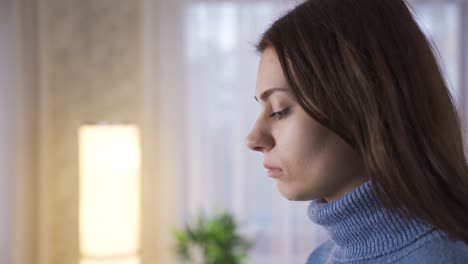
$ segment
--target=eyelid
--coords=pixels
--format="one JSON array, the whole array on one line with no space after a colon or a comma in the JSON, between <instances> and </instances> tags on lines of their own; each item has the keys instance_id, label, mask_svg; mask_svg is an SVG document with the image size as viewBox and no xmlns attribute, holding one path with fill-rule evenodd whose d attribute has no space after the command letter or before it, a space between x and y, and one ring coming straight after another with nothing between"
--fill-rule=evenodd
<instances>
[{"instance_id":1,"label":"eyelid","mask_svg":"<svg viewBox=\"0 0 468 264\"><path fill-rule=\"evenodd\" d=\"M289 113L291 107L287 107L287 108L282 109L284 110L274 112L270 114L271 119L272 118L276 118L277 120L279 120L283 118ZM282 116L277 118L276 117L277 115L281 115Z\"/></svg>"}]
</instances>

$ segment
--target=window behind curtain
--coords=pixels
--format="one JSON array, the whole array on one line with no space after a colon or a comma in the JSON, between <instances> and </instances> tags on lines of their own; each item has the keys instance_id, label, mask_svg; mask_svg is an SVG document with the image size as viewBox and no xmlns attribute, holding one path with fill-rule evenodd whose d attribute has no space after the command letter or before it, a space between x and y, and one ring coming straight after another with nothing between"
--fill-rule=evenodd
<instances>
[{"instance_id":1,"label":"window behind curtain","mask_svg":"<svg viewBox=\"0 0 468 264\"><path fill-rule=\"evenodd\" d=\"M254 47L262 32L280 15L294 6L295 2L289 1L212 1L204 2L192 1L186 5L185 12L184 29L185 47L184 51L185 68L180 70L186 75L185 92L186 120L186 161L188 159L186 181L186 220L195 216L202 207L209 213L215 208L224 208L234 213L239 222L243 233L257 241L251 255L251 262L257 264L304 263L309 253L328 237L322 228L311 223L307 216L307 202L290 202L281 197L274 182L267 177L262 165L262 155L248 150L244 145L244 140L260 111L260 106L254 101L256 72L259 59ZM459 93L458 69L459 39L459 15L456 3L420 3L415 5L419 21L426 32L438 47L451 91L457 98Z\"/></svg>"},{"instance_id":2,"label":"window behind curtain","mask_svg":"<svg viewBox=\"0 0 468 264\"><path fill-rule=\"evenodd\" d=\"M421 28L431 42L435 51L450 91L456 102L459 106L461 103L461 98L460 67L461 63L460 58L462 53L460 45L461 41L461 4L453 1L442 1L436 2L420 1L413 5L415 9L414 15Z\"/></svg>"}]
</instances>

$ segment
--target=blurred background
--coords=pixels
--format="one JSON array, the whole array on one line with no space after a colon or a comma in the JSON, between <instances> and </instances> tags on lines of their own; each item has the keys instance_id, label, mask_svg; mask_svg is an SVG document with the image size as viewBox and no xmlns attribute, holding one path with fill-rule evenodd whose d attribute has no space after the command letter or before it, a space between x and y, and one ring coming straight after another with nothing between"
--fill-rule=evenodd
<instances>
[{"instance_id":1,"label":"blurred background","mask_svg":"<svg viewBox=\"0 0 468 264\"><path fill-rule=\"evenodd\" d=\"M328 237L326 233L307 218L307 202L291 202L282 198L262 167L262 155L247 150L243 142L261 108L253 100L258 57L253 46L270 23L300 2L283 0L12 0L0 0L0 264L129 264L178 263L171 248L174 242L171 227L181 227L195 217L201 208L208 212L221 208L235 216L241 235L256 241L249 255L249 263L264 264L304 263L309 253ZM433 44L461 116L465 121L468 111L468 2L463 0L410 0L416 19ZM130 128L129 133L95 133L101 143L115 135L119 143L129 139L130 145L110 149L105 155L118 157L109 161L114 170L128 171L128 176L102 178L108 171L93 163L87 146L94 146L83 131L84 126L91 124L98 128L115 127ZM93 236L103 230L109 233L93 241ZM88 182L96 176L100 181Z\"/></svg>"}]
</instances>

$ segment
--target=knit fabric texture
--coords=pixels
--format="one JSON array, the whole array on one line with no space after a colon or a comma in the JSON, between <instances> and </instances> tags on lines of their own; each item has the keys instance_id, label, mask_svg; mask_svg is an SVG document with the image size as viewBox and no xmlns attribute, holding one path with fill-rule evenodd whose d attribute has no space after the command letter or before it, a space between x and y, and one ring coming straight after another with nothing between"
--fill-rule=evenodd
<instances>
[{"instance_id":1,"label":"knit fabric texture","mask_svg":"<svg viewBox=\"0 0 468 264\"><path fill-rule=\"evenodd\" d=\"M322 200L314 200L310 203L308 213L310 219L315 223L325 227L329 231L331 239L323 244L312 253L307 260L307 264L338 263L468 263L468 246L463 242L450 239L446 234L427 224L413 217L409 218L404 216L401 212L390 211L382 206L372 189L370 181L367 181L342 197L335 201L327 203Z\"/></svg>"}]
</instances>

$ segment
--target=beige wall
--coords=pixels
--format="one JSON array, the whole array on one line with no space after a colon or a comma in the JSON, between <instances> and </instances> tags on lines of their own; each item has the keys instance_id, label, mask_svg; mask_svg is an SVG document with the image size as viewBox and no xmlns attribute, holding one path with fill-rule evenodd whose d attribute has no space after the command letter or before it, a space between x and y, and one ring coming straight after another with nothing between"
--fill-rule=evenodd
<instances>
[{"instance_id":1,"label":"beige wall","mask_svg":"<svg viewBox=\"0 0 468 264\"><path fill-rule=\"evenodd\" d=\"M77 134L79 126L85 123L105 121L133 123L140 124L141 117L140 50L140 1L132 0L41 0L39 9L40 19L40 38L41 54L40 58L41 80L41 208L41 229L40 259L42 264L78 264L78 161Z\"/></svg>"}]
</instances>

